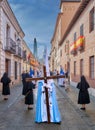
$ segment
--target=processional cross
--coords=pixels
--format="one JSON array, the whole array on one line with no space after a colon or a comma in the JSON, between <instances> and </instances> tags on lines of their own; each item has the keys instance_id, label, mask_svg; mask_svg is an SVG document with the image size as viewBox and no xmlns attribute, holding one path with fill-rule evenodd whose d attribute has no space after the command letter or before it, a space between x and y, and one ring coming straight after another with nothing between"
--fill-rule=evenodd
<instances>
[{"instance_id":1,"label":"processional cross","mask_svg":"<svg viewBox=\"0 0 95 130\"><path fill-rule=\"evenodd\" d=\"M40 80L44 80L44 83L47 83L47 80L50 79L63 78L66 76L64 75L57 75L51 76L47 76L46 69L46 67L44 65L43 68L44 76L43 77L35 78L26 78L27 83L29 81L31 81L36 80L34 81ZM48 123L50 123L50 114L49 101L48 93L48 89L45 85L45 89L46 101L46 105L47 111Z\"/></svg>"}]
</instances>

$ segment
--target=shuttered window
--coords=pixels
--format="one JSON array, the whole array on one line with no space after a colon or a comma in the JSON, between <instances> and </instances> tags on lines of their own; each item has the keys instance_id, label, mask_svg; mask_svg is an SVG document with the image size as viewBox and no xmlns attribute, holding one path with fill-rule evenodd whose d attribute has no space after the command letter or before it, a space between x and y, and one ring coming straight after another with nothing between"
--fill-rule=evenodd
<instances>
[{"instance_id":1,"label":"shuttered window","mask_svg":"<svg viewBox=\"0 0 95 130\"><path fill-rule=\"evenodd\" d=\"M83 59L81 59L80 62L80 76L84 75L83 74Z\"/></svg>"},{"instance_id":2,"label":"shuttered window","mask_svg":"<svg viewBox=\"0 0 95 130\"><path fill-rule=\"evenodd\" d=\"M94 14L95 10L94 12L94 7L93 7L89 14L89 32L93 31L94 29L95 19L94 18Z\"/></svg>"},{"instance_id":3,"label":"shuttered window","mask_svg":"<svg viewBox=\"0 0 95 130\"><path fill-rule=\"evenodd\" d=\"M80 36L84 36L84 30L83 27L84 29L83 23L80 27Z\"/></svg>"},{"instance_id":4,"label":"shuttered window","mask_svg":"<svg viewBox=\"0 0 95 130\"><path fill-rule=\"evenodd\" d=\"M94 65L95 67L94 62L94 56L91 56L90 59L90 78L93 79L94 79Z\"/></svg>"},{"instance_id":5,"label":"shuttered window","mask_svg":"<svg viewBox=\"0 0 95 130\"><path fill-rule=\"evenodd\" d=\"M74 61L74 76L76 76L76 61Z\"/></svg>"}]
</instances>

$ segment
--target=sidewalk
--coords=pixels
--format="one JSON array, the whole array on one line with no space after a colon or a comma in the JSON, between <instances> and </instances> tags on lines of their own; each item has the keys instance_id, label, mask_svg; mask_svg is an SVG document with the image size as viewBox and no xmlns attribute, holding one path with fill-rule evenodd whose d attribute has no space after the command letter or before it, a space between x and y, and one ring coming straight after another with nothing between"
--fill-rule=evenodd
<instances>
[{"instance_id":1,"label":"sidewalk","mask_svg":"<svg viewBox=\"0 0 95 130\"><path fill-rule=\"evenodd\" d=\"M91 103L86 105L86 111L82 111L80 108L82 107L80 106L82 105L78 104L77 105L78 95L79 90L76 88L72 86L69 86L69 90L67 92L64 87L59 87L56 82L55 83L60 90L63 91L64 91L64 92L68 98L69 98L72 103L73 106L76 107L77 112L82 116L80 117L86 119L86 123L90 125L91 126L95 126L95 97L94 97L90 95L90 99Z\"/></svg>"},{"instance_id":2,"label":"sidewalk","mask_svg":"<svg viewBox=\"0 0 95 130\"><path fill-rule=\"evenodd\" d=\"M7 100L7 102L3 100L2 90L1 92L0 90L0 111L5 111L6 110L16 102L20 95L21 97L22 95L22 85L20 82L20 84L12 86L11 88L10 86L10 91L9 100Z\"/></svg>"}]
</instances>

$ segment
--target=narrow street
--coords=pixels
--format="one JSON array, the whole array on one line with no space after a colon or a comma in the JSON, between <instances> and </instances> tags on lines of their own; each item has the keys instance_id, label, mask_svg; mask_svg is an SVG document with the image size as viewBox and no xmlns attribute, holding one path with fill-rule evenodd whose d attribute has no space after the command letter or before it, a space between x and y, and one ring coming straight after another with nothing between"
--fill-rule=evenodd
<instances>
[{"instance_id":1,"label":"narrow street","mask_svg":"<svg viewBox=\"0 0 95 130\"><path fill-rule=\"evenodd\" d=\"M24 103L24 96L21 95L22 91L22 85L20 85L13 88L11 88L11 94L8 101L4 101L2 95L0 95L0 130L53 130L51 129L58 130L95 130L95 122L93 122L89 115L85 112L80 110L78 106L72 101L68 95L70 92L68 93L67 93L63 87L56 87L57 97L58 102L60 111L61 113L62 120L61 124L53 124L41 123L39 124L35 123L35 103L34 105L34 109L32 110L27 110L27 106ZM36 104L37 89L34 89L34 92L35 102ZM72 93L72 90L71 92ZM94 113L95 115L95 112Z\"/></svg>"}]
</instances>

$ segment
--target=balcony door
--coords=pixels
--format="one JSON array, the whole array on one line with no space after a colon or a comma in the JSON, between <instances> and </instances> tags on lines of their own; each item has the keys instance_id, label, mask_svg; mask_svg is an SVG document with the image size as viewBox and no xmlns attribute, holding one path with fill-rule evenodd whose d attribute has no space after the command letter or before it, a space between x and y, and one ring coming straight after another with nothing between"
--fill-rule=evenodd
<instances>
[{"instance_id":1,"label":"balcony door","mask_svg":"<svg viewBox=\"0 0 95 130\"><path fill-rule=\"evenodd\" d=\"M17 62L15 60L15 67L14 65L15 75L15 81L17 78Z\"/></svg>"},{"instance_id":2,"label":"balcony door","mask_svg":"<svg viewBox=\"0 0 95 130\"><path fill-rule=\"evenodd\" d=\"M9 73L8 74L9 77L11 73L11 69L10 60L9 59L5 59L5 72Z\"/></svg>"},{"instance_id":3,"label":"balcony door","mask_svg":"<svg viewBox=\"0 0 95 130\"><path fill-rule=\"evenodd\" d=\"M9 44L10 32L10 27L7 23L6 30L6 46L11 46Z\"/></svg>"}]
</instances>

